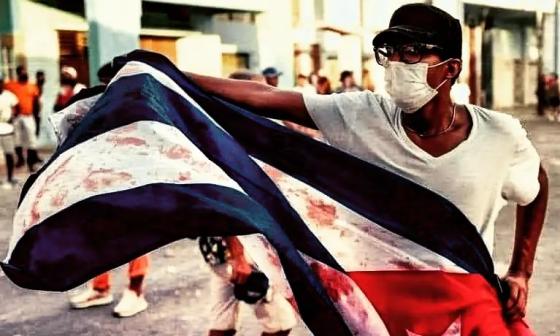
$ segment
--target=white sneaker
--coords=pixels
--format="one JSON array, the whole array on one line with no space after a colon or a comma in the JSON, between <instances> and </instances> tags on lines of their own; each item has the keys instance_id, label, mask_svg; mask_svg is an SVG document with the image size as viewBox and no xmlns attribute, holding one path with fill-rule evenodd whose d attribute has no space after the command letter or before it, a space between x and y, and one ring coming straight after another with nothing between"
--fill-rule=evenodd
<instances>
[{"instance_id":1,"label":"white sneaker","mask_svg":"<svg viewBox=\"0 0 560 336\"><path fill-rule=\"evenodd\" d=\"M4 190L9 190L13 189L13 185L12 184L8 182L3 182L5 183L2 183L0 187Z\"/></svg>"},{"instance_id":2,"label":"white sneaker","mask_svg":"<svg viewBox=\"0 0 560 336\"><path fill-rule=\"evenodd\" d=\"M69 298L71 307L75 309L81 309L96 306L107 305L113 302L113 295L108 292L101 292L89 287L87 289L80 293Z\"/></svg>"},{"instance_id":3,"label":"white sneaker","mask_svg":"<svg viewBox=\"0 0 560 336\"><path fill-rule=\"evenodd\" d=\"M129 289L125 289L121 299L113 311L113 315L116 317L130 317L135 315L147 309L148 304L143 295L138 296L135 292Z\"/></svg>"}]
</instances>

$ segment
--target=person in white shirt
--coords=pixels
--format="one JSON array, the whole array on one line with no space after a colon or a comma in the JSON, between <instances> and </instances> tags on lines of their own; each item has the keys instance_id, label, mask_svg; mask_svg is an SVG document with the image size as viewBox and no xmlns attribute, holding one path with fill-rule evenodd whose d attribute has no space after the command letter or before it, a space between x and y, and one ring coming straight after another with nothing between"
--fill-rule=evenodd
<instances>
[{"instance_id":1,"label":"person in white shirt","mask_svg":"<svg viewBox=\"0 0 560 336\"><path fill-rule=\"evenodd\" d=\"M18 98L12 93L10 91L4 90L4 82L2 77L0 74L0 148L4 154L5 162L6 163L7 177L6 182L1 184L4 189L10 189L17 183L13 176L15 164L14 159L15 148L14 129L12 123L15 116L15 108L18 104Z\"/></svg>"},{"instance_id":2,"label":"person in white shirt","mask_svg":"<svg viewBox=\"0 0 560 336\"><path fill-rule=\"evenodd\" d=\"M502 308L508 324L525 316L530 279L537 245L544 221L548 197L548 179L536 151L519 121L508 115L491 111L472 105L460 105L453 103L450 94L451 88L461 72L462 31L459 21L434 6L418 3L403 6L393 13L389 27L377 35L373 41L374 52L378 63L385 68L385 85L390 98L367 91L325 95L303 95L297 92L280 90L255 83L239 82L193 74L189 74L194 81L209 93L246 106L253 112L271 118L284 120L319 129L331 145L362 159L373 163L412 180L444 196L457 206L475 226L490 251L493 246L494 228L496 217L506 201L517 202L516 231L513 253L508 271L504 278L510 287L509 296ZM487 327L484 321L479 321L479 329ZM503 319L501 312L496 310L497 319Z\"/></svg>"}]
</instances>

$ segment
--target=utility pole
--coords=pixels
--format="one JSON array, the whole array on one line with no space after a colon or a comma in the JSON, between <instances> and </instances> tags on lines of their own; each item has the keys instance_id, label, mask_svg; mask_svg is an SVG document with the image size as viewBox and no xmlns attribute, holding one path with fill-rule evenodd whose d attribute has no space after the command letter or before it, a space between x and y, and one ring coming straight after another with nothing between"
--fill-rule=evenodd
<instances>
[{"instance_id":1,"label":"utility pole","mask_svg":"<svg viewBox=\"0 0 560 336\"><path fill-rule=\"evenodd\" d=\"M537 11L536 14L536 21L537 28L536 26L537 38L538 60L538 74L539 76L543 74L543 60L544 32L543 34L544 26L544 13L541 11Z\"/></svg>"}]
</instances>

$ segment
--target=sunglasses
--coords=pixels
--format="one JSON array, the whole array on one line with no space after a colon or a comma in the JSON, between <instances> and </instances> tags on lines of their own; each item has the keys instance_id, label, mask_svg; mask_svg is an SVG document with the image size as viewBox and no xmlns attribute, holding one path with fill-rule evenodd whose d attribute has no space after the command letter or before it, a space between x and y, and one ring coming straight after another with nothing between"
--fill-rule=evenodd
<instances>
[{"instance_id":1,"label":"sunglasses","mask_svg":"<svg viewBox=\"0 0 560 336\"><path fill-rule=\"evenodd\" d=\"M378 64L383 66L397 54L399 57L399 61L409 64L415 64L420 62L427 54L434 54L443 55L444 49L436 45L417 43L412 43L410 44L406 44L395 46L386 44L378 47L374 47L375 58Z\"/></svg>"}]
</instances>

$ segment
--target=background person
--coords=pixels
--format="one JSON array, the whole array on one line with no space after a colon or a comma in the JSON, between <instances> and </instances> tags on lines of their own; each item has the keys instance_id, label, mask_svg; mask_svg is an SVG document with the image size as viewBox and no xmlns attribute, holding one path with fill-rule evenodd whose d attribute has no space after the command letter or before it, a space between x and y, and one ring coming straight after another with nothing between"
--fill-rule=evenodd
<instances>
[{"instance_id":1,"label":"background person","mask_svg":"<svg viewBox=\"0 0 560 336\"><path fill-rule=\"evenodd\" d=\"M12 81L5 84L5 89L12 92L18 98L18 104L16 107L16 117L14 121L15 136L17 160L16 167L20 167L24 165L24 158L23 153L26 149L26 160L29 171L34 173L35 169L35 165L43 162L38 156L36 148L37 144L37 139L36 130L37 126L34 116L38 114L40 109L39 94L39 90L37 86L29 82L29 77L26 68L20 65L16 69L16 73L17 77L16 81Z\"/></svg>"},{"instance_id":2,"label":"background person","mask_svg":"<svg viewBox=\"0 0 560 336\"><path fill-rule=\"evenodd\" d=\"M60 79L60 83L61 87L54 106L54 110L58 111L65 107L72 97L78 93L87 86L78 82L78 74L76 69L72 67L68 66L64 66L61 68Z\"/></svg>"},{"instance_id":3,"label":"background person","mask_svg":"<svg viewBox=\"0 0 560 336\"><path fill-rule=\"evenodd\" d=\"M338 87L335 91L335 93L351 92L362 91L362 89L360 86L356 85L355 80L353 76L353 72L351 71L346 70L341 72L340 76L340 80L341 86Z\"/></svg>"},{"instance_id":4,"label":"background person","mask_svg":"<svg viewBox=\"0 0 560 336\"><path fill-rule=\"evenodd\" d=\"M320 76L317 81L317 87L316 89L318 94L325 95L332 94L331 84L328 78L323 76Z\"/></svg>"},{"instance_id":5,"label":"background person","mask_svg":"<svg viewBox=\"0 0 560 336\"><path fill-rule=\"evenodd\" d=\"M282 74L282 72L280 72L274 67L267 67L262 71L262 75L263 75L265 79L267 84L273 87L278 87L279 83L279 78Z\"/></svg>"},{"instance_id":6,"label":"background person","mask_svg":"<svg viewBox=\"0 0 560 336\"><path fill-rule=\"evenodd\" d=\"M12 93L10 91L4 90L4 82L2 77L0 74L0 149L3 152L6 164L7 178L5 182L1 185L3 189L11 189L17 183L13 176L14 173L15 163L14 159L15 149L14 128L12 124L15 117L15 109L18 103L17 97Z\"/></svg>"}]
</instances>

